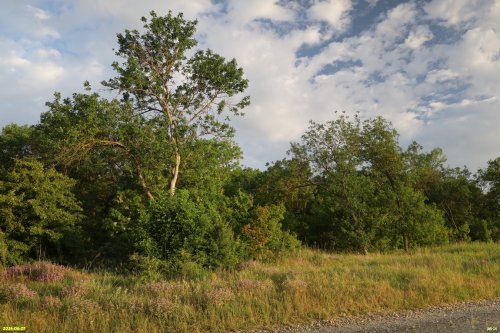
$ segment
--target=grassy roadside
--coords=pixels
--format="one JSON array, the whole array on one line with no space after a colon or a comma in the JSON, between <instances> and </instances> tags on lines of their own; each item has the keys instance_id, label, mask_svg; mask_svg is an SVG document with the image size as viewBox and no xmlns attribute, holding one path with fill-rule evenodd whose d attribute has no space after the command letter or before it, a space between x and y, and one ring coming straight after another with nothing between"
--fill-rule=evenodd
<instances>
[{"instance_id":1,"label":"grassy roadside","mask_svg":"<svg viewBox=\"0 0 500 333\"><path fill-rule=\"evenodd\" d=\"M442 247L416 250L411 253L352 255L329 254L307 249L271 264L246 262L239 271L210 273L193 280L147 282L137 277L127 277L108 274L87 274L55 266L46 265L30 272L22 268L3 272L0 282L0 326L26 326L29 332L223 332L232 330L301 323L340 316L418 308L467 300L500 298L500 244L459 244Z\"/></svg>"}]
</instances>

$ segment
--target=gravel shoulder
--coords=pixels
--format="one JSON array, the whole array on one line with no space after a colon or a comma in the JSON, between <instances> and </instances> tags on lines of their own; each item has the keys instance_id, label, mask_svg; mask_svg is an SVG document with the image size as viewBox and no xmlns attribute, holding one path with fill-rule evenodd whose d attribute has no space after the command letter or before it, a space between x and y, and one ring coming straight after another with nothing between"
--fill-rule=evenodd
<instances>
[{"instance_id":1,"label":"gravel shoulder","mask_svg":"<svg viewBox=\"0 0 500 333\"><path fill-rule=\"evenodd\" d=\"M423 333L436 332L459 333L500 332L500 299L470 302L466 302L445 306L433 307L422 310L411 310L388 314L373 314L356 317L346 317L319 322L306 326L284 327L274 329L253 331L250 333L262 333L266 332L287 333L347 333L362 332L379 333L412 332Z\"/></svg>"}]
</instances>

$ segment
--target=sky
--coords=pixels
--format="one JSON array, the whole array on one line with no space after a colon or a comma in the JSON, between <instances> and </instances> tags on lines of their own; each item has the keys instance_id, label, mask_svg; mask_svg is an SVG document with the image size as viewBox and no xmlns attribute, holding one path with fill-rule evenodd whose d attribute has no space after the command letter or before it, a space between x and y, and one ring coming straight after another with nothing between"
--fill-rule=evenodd
<instances>
[{"instance_id":1,"label":"sky","mask_svg":"<svg viewBox=\"0 0 500 333\"><path fill-rule=\"evenodd\" d=\"M83 82L88 80L96 91L104 91L99 82L115 76L110 65L115 60L116 34L128 29L141 29L140 17L154 10L160 15L182 12L186 19L198 19L199 49L209 48L227 58L236 58L250 84L247 93L252 100L243 117L232 119L232 125L237 129L236 140L244 151L243 165L262 168L266 163L284 158L292 140L297 141L307 128L309 120L324 122L335 118L335 111L344 111L348 114L359 112L362 118L382 116L390 121L400 134L401 145L405 148L415 139L427 151L439 146L443 149L451 167L468 166L472 171L485 167L487 161L500 156L500 0L430 0L424 1L370 0L145 0L18 0L3 1L0 11L0 127L13 122L20 124L35 124L56 90L66 96L83 91Z\"/></svg>"}]
</instances>

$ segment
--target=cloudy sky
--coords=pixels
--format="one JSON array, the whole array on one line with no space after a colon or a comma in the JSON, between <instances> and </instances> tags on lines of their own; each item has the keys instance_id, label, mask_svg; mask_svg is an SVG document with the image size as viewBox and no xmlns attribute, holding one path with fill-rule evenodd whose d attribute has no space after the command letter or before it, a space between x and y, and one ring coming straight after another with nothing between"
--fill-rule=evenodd
<instances>
[{"instance_id":1,"label":"cloudy sky","mask_svg":"<svg viewBox=\"0 0 500 333\"><path fill-rule=\"evenodd\" d=\"M253 103L246 111L246 116L232 121L237 130L237 140L244 150L244 165L262 168L266 162L283 158L290 142L297 140L304 131L310 119L321 122L333 119L335 110L344 110L349 113L360 112L363 117L383 116L390 120L401 135L400 140L404 147L414 139L428 149L443 147L451 166L469 166L472 170L485 165L487 160L500 156L500 0L439 0L417 1L377 0L156 0L27 0L3 1L0 11L0 128L8 123L35 124L55 90L67 96L82 89L82 82L88 79L97 90L101 90L99 82L113 76L110 65L115 58L112 48L116 46L116 33L128 28L141 28L140 18L153 9L159 14L183 12L188 19L198 19L199 48L209 48L228 58L236 58L250 81L249 93Z\"/></svg>"}]
</instances>

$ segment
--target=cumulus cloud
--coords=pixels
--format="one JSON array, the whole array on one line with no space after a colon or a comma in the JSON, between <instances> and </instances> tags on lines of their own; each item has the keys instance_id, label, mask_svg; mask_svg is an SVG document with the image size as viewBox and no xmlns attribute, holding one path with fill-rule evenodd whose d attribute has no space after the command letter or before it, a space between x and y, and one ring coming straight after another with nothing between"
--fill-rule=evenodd
<instances>
[{"instance_id":1,"label":"cumulus cloud","mask_svg":"<svg viewBox=\"0 0 500 333\"><path fill-rule=\"evenodd\" d=\"M456 73L448 69L435 69L437 70L432 70L428 73L425 80L431 84L434 84L454 79L458 77L458 73Z\"/></svg>"},{"instance_id":2,"label":"cumulus cloud","mask_svg":"<svg viewBox=\"0 0 500 333\"><path fill-rule=\"evenodd\" d=\"M406 45L411 48L416 49L420 47L426 42L433 39L433 35L432 33L427 26L417 26L416 29L412 30L406 39L405 42Z\"/></svg>"},{"instance_id":3,"label":"cumulus cloud","mask_svg":"<svg viewBox=\"0 0 500 333\"><path fill-rule=\"evenodd\" d=\"M429 18L439 20L443 25L452 26L467 22L478 17L476 16L478 8L482 7L480 2L472 2L468 0L433 0L425 5L424 8Z\"/></svg>"},{"instance_id":4,"label":"cumulus cloud","mask_svg":"<svg viewBox=\"0 0 500 333\"><path fill-rule=\"evenodd\" d=\"M173 0L168 2L151 0L135 1L112 0L99 2L82 0L45 2L34 0L27 5L11 1L0 14L0 97L4 102L0 114L0 126L12 121L34 123L53 91L60 90L66 95L79 91L84 80L88 80L98 89L98 82L111 76L110 64L115 58L111 49L115 46L115 34L127 28L142 28L139 18L153 9L162 15L168 11L183 12L188 19L199 19L200 47L208 47L228 58L236 58L250 81L249 93L253 101L244 118L235 119L237 138L245 153L244 164L261 168L266 162L282 158L291 140L297 140L306 127L308 120L325 121L331 119L335 110L360 111L363 117L382 115L391 121L400 133L404 145L416 139L430 149L436 146L443 147L452 165L466 164L474 168L484 165L487 159L500 155L500 142L495 125L499 123L500 55L500 2L492 0L478 2L438 0L426 2L397 2L388 8L375 0L366 1L371 23L364 28L353 27L359 3L346 0L317 0L308 2L256 0L248 1Z\"/></svg>"},{"instance_id":5,"label":"cumulus cloud","mask_svg":"<svg viewBox=\"0 0 500 333\"><path fill-rule=\"evenodd\" d=\"M500 155L500 148L498 136L498 125L500 122L500 114L498 110L499 105L498 100L486 100L481 102L473 102L471 101L447 107L441 112L441 116L433 120L418 133L416 139L426 147L434 147L437 142L447 155L449 163L453 166L467 166L473 171L486 165L487 160L495 158Z\"/></svg>"},{"instance_id":6,"label":"cumulus cloud","mask_svg":"<svg viewBox=\"0 0 500 333\"><path fill-rule=\"evenodd\" d=\"M292 11L277 4L276 2L267 0L256 0L252 1L229 1L227 5L228 16L230 19L232 24L243 26L248 24L257 19L268 19L276 21L285 21L292 20L294 16Z\"/></svg>"},{"instance_id":7,"label":"cumulus cloud","mask_svg":"<svg viewBox=\"0 0 500 333\"><path fill-rule=\"evenodd\" d=\"M248 29L234 30L230 33L224 33L229 30L226 25L217 25L213 21L207 29L208 38L207 43L214 49L228 57L235 57L243 67L250 82L249 93L252 98L252 106L244 119L235 120L238 131L238 137L243 146L256 145L259 156L249 156L253 160L273 160L266 149L273 145L283 153L287 148L290 138L298 136L304 128L308 118L308 107L307 103L309 90L306 76L304 76L300 67L295 67L295 51L304 41L313 42L318 39L317 34L314 30L295 31L281 37L272 31L261 31L257 34L254 29Z\"/></svg>"},{"instance_id":8,"label":"cumulus cloud","mask_svg":"<svg viewBox=\"0 0 500 333\"><path fill-rule=\"evenodd\" d=\"M352 8L351 0L316 0L314 4L310 7L309 11L309 15L312 19L325 21L332 27L336 30L343 31L347 27L350 22L350 18L349 13Z\"/></svg>"}]
</instances>

